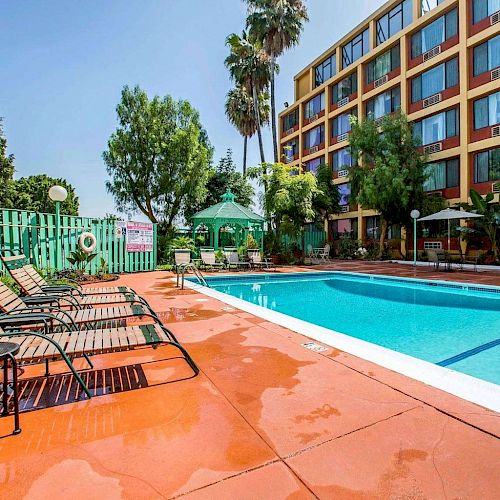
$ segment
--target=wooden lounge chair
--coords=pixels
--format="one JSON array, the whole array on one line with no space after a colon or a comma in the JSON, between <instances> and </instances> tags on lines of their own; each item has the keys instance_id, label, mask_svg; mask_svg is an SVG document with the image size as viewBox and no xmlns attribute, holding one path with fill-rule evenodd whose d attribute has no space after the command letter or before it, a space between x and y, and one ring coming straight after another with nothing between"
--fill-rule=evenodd
<instances>
[{"instance_id":1,"label":"wooden lounge chair","mask_svg":"<svg viewBox=\"0 0 500 500\"><path fill-rule=\"evenodd\" d=\"M251 263L247 261L240 261L237 250L234 248L224 248L224 254L228 264L229 268L233 267L238 270L243 269L251 269Z\"/></svg>"},{"instance_id":2,"label":"wooden lounge chair","mask_svg":"<svg viewBox=\"0 0 500 500\"><path fill-rule=\"evenodd\" d=\"M202 248L200 250L200 257L203 266L207 269L224 269L225 267L224 263L217 262L214 249Z\"/></svg>"},{"instance_id":3,"label":"wooden lounge chair","mask_svg":"<svg viewBox=\"0 0 500 500\"><path fill-rule=\"evenodd\" d=\"M1 260L10 273L22 268L45 292L65 292L80 296L102 294L110 294L137 293L132 289L125 286L103 287L94 287L82 288L76 281L71 284L50 284L40 275L25 256L22 253L21 255L11 256L0 255Z\"/></svg>"},{"instance_id":4,"label":"wooden lounge chair","mask_svg":"<svg viewBox=\"0 0 500 500\"><path fill-rule=\"evenodd\" d=\"M97 308L89 308L74 310L62 310L58 301L64 297L29 297L22 299L4 284L0 282L0 311L5 314L0 317L0 325L7 315L13 325L37 324L37 317L42 313L50 315L51 319L66 326L72 326L75 330L80 325L90 328L94 328L96 324L109 321L125 320L132 317L149 318L161 324L160 320L152 310L147 308L142 304L131 304L119 305Z\"/></svg>"},{"instance_id":5,"label":"wooden lounge chair","mask_svg":"<svg viewBox=\"0 0 500 500\"><path fill-rule=\"evenodd\" d=\"M173 333L160 324L139 325L100 330L66 331L55 333L45 333L33 331L5 331L0 328L0 341L11 341L20 345L20 350L16 356L17 362L24 364L46 362L46 376L49 375L48 365L49 361L63 360L73 374L87 396L91 397L90 391L73 365L71 358L84 356L92 369L93 365L88 357L93 355L134 349L144 347L156 347L162 344L169 344L180 350L184 358L194 372L195 376L199 373L199 369L185 349L178 342Z\"/></svg>"},{"instance_id":6,"label":"wooden lounge chair","mask_svg":"<svg viewBox=\"0 0 500 500\"><path fill-rule=\"evenodd\" d=\"M267 269L276 268L275 264L271 260L267 258L262 258L260 250L256 249L248 249L247 254L252 267Z\"/></svg>"}]
</instances>

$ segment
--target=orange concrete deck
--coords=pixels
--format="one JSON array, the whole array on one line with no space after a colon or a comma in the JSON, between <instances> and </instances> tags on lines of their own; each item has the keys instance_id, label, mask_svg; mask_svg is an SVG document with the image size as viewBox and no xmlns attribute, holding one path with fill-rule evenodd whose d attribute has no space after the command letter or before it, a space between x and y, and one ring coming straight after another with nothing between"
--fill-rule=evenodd
<instances>
[{"instance_id":1,"label":"orange concrete deck","mask_svg":"<svg viewBox=\"0 0 500 500\"><path fill-rule=\"evenodd\" d=\"M305 337L190 290L175 290L168 272L156 272L124 276L119 282L141 292L192 355L202 370L198 377L189 379L189 370L169 347L95 356L96 369L130 365L141 366L150 387L104 395L87 400L24 413L21 417L22 434L11 437L12 417L0 417L0 467L0 498L62 498L81 499L148 498L238 499L323 498L345 499L426 498L499 498L500 415L333 348L319 355L302 347ZM335 264L335 268L403 275L411 270L403 266ZM449 274L451 279L498 284L498 276L465 272Z\"/></svg>"}]
</instances>

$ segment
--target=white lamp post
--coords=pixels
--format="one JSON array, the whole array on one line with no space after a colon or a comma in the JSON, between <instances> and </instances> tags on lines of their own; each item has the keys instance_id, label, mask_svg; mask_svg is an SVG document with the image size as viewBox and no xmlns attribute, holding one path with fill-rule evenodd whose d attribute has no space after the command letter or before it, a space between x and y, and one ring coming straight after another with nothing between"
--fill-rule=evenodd
<instances>
[{"instance_id":1,"label":"white lamp post","mask_svg":"<svg viewBox=\"0 0 500 500\"><path fill-rule=\"evenodd\" d=\"M420 216L420 212L415 209L411 211L410 215L414 222L413 226L413 265L416 266L417 256L417 239L416 224L417 220Z\"/></svg>"},{"instance_id":2,"label":"white lamp post","mask_svg":"<svg viewBox=\"0 0 500 500\"><path fill-rule=\"evenodd\" d=\"M55 257L55 266L57 270L59 262L61 244L60 239L60 203L65 201L68 195L67 190L63 186L55 185L50 188L48 194L50 199L55 202L55 216L56 234Z\"/></svg>"}]
</instances>

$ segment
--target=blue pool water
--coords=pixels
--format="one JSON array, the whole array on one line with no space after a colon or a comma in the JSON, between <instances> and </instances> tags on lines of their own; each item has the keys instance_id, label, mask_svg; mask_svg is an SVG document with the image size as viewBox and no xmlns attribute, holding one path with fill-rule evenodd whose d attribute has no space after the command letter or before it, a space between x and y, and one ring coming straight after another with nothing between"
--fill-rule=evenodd
<instances>
[{"instance_id":1,"label":"blue pool water","mask_svg":"<svg viewBox=\"0 0 500 500\"><path fill-rule=\"evenodd\" d=\"M307 273L280 275L245 275L233 277L218 277L206 278L210 287L219 291L244 300L351 336L495 383L500 385L500 287L489 287L443 283L334 272L328 273Z\"/></svg>"}]
</instances>

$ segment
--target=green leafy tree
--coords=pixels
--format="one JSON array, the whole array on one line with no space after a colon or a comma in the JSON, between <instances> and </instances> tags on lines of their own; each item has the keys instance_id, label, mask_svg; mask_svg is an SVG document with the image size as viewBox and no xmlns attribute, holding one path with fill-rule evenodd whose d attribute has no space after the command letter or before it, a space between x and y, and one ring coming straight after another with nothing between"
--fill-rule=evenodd
<instances>
[{"instance_id":1,"label":"green leafy tree","mask_svg":"<svg viewBox=\"0 0 500 500\"><path fill-rule=\"evenodd\" d=\"M500 205L497 203L491 203L494 199L494 194L490 192L486 194L484 198L474 189L471 189L469 194L472 204L462 203L459 205L467 211L484 216L480 219L474 220L476 228L486 236L490 243L492 251L496 260L498 257L498 247L500 236Z\"/></svg>"},{"instance_id":2,"label":"green leafy tree","mask_svg":"<svg viewBox=\"0 0 500 500\"><path fill-rule=\"evenodd\" d=\"M267 90L271 77L271 66L269 58L262 46L262 43L250 41L247 33L244 31L241 37L234 33L228 36L226 40L226 45L230 48L230 53L225 60L225 64L229 71L232 80L239 86L243 87L252 98L254 105L255 119L260 152L261 162L265 164L265 158L262 138L259 99L259 95ZM277 65L274 71L278 71Z\"/></svg>"},{"instance_id":3,"label":"green leafy tree","mask_svg":"<svg viewBox=\"0 0 500 500\"><path fill-rule=\"evenodd\" d=\"M315 176L309 172L297 176L298 168L279 163L256 166L249 172L250 176L257 179L262 186L266 184L267 188L263 196L264 209L276 231L277 235L286 234L295 238L301 231L305 223L314 220L316 213L314 207L314 199L319 193Z\"/></svg>"},{"instance_id":4,"label":"green leafy tree","mask_svg":"<svg viewBox=\"0 0 500 500\"><path fill-rule=\"evenodd\" d=\"M254 193L254 189L244 176L236 170L236 166L232 157L232 150L228 149L226 155L221 158L206 185L208 194L202 203L195 200L190 201L185 213L186 221L189 222L191 216L199 211L209 207L220 202L223 195L226 191L229 188L234 195L237 203L246 207L250 207Z\"/></svg>"},{"instance_id":5,"label":"green leafy tree","mask_svg":"<svg viewBox=\"0 0 500 500\"><path fill-rule=\"evenodd\" d=\"M230 123L235 126L244 139L243 164L243 175L246 175L247 163L247 149L248 139L252 137L256 132L257 128L256 116L253 99L246 89L241 86L237 86L228 92L226 99L225 108L226 115ZM269 104L268 106L269 97L266 92L262 92L258 95L260 126L266 125L269 120Z\"/></svg>"},{"instance_id":6,"label":"green leafy tree","mask_svg":"<svg viewBox=\"0 0 500 500\"><path fill-rule=\"evenodd\" d=\"M22 210L26 210L44 213L55 213L55 204L49 197L48 193L50 188L55 185L62 185L67 191L68 195L66 200L62 202L60 208L61 214L77 216L79 212L79 200L72 185L64 179L50 177L44 174L39 174L14 180L10 185L9 196L11 208Z\"/></svg>"},{"instance_id":7,"label":"green leafy tree","mask_svg":"<svg viewBox=\"0 0 500 500\"><path fill-rule=\"evenodd\" d=\"M308 19L307 10L302 0L247 0L249 11L247 22L250 38L259 42L270 59L270 75L271 113L274 159L274 163L278 162L278 153L275 96L275 87L276 59L290 48L298 44L305 23Z\"/></svg>"},{"instance_id":8,"label":"green leafy tree","mask_svg":"<svg viewBox=\"0 0 500 500\"><path fill-rule=\"evenodd\" d=\"M340 212L340 208L339 204L340 200L340 193L338 187L333 183L332 170L330 166L326 164L320 164L316 173L316 176L318 191L315 196L313 201L314 207L318 217L324 222L329 220L330 216Z\"/></svg>"},{"instance_id":9,"label":"green leafy tree","mask_svg":"<svg viewBox=\"0 0 500 500\"><path fill-rule=\"evenodd\" d=\"M351 152L354 158L358 158L359 164L351 168L349 172L352 199L362 205L364 209L375 209L381 216L381 225L378 258L383 255L388 225L400 224L406 228L411 226L410 211L415 208L421 209L424 202L423 184L426 178L425 167L426 158L419 152L420 138L414 137L412 127L403 113L383 117L380 121L366 120L359 122L353 116L352 121L352 132L349 137Z\"/></svg>"},{"instance_id":10,"label":"green leafy tree","mask_svg":"<svg viewBox=\"0 0 500 500\"><path fill-rule=\"evenodd\" d=\"M106 185L109 192L113 194L117 208L121 211L138 210L148 217L150 221L160 223L160 230L167 232L171 231L175 220L181 218L186 208L186 200L203 200L207 193L206 186L210 173L210 164L213 152L206 133L201 124L198 112L186 100L175 101L170 95L163 98L156 96L150 100L145 92L137 86L132 89L126 86L122 91L121 102L116 106L119 125L108 141L108 149L102 155L111 179Z\"/></svg>"},{"instance_id":11,"label":"green leafy tree","mask_svg":"<svg viewBox=\"0 0 500 500\"><path fill-rule=\"evenodd\" d=\"M2 123L2 119L0 116L0 207L8 208L12 207L11 201L9 195L10 186L13 178L14 170L14 154L7 155L7 140L4 135Z\"/></svg>"}]
</instances>

